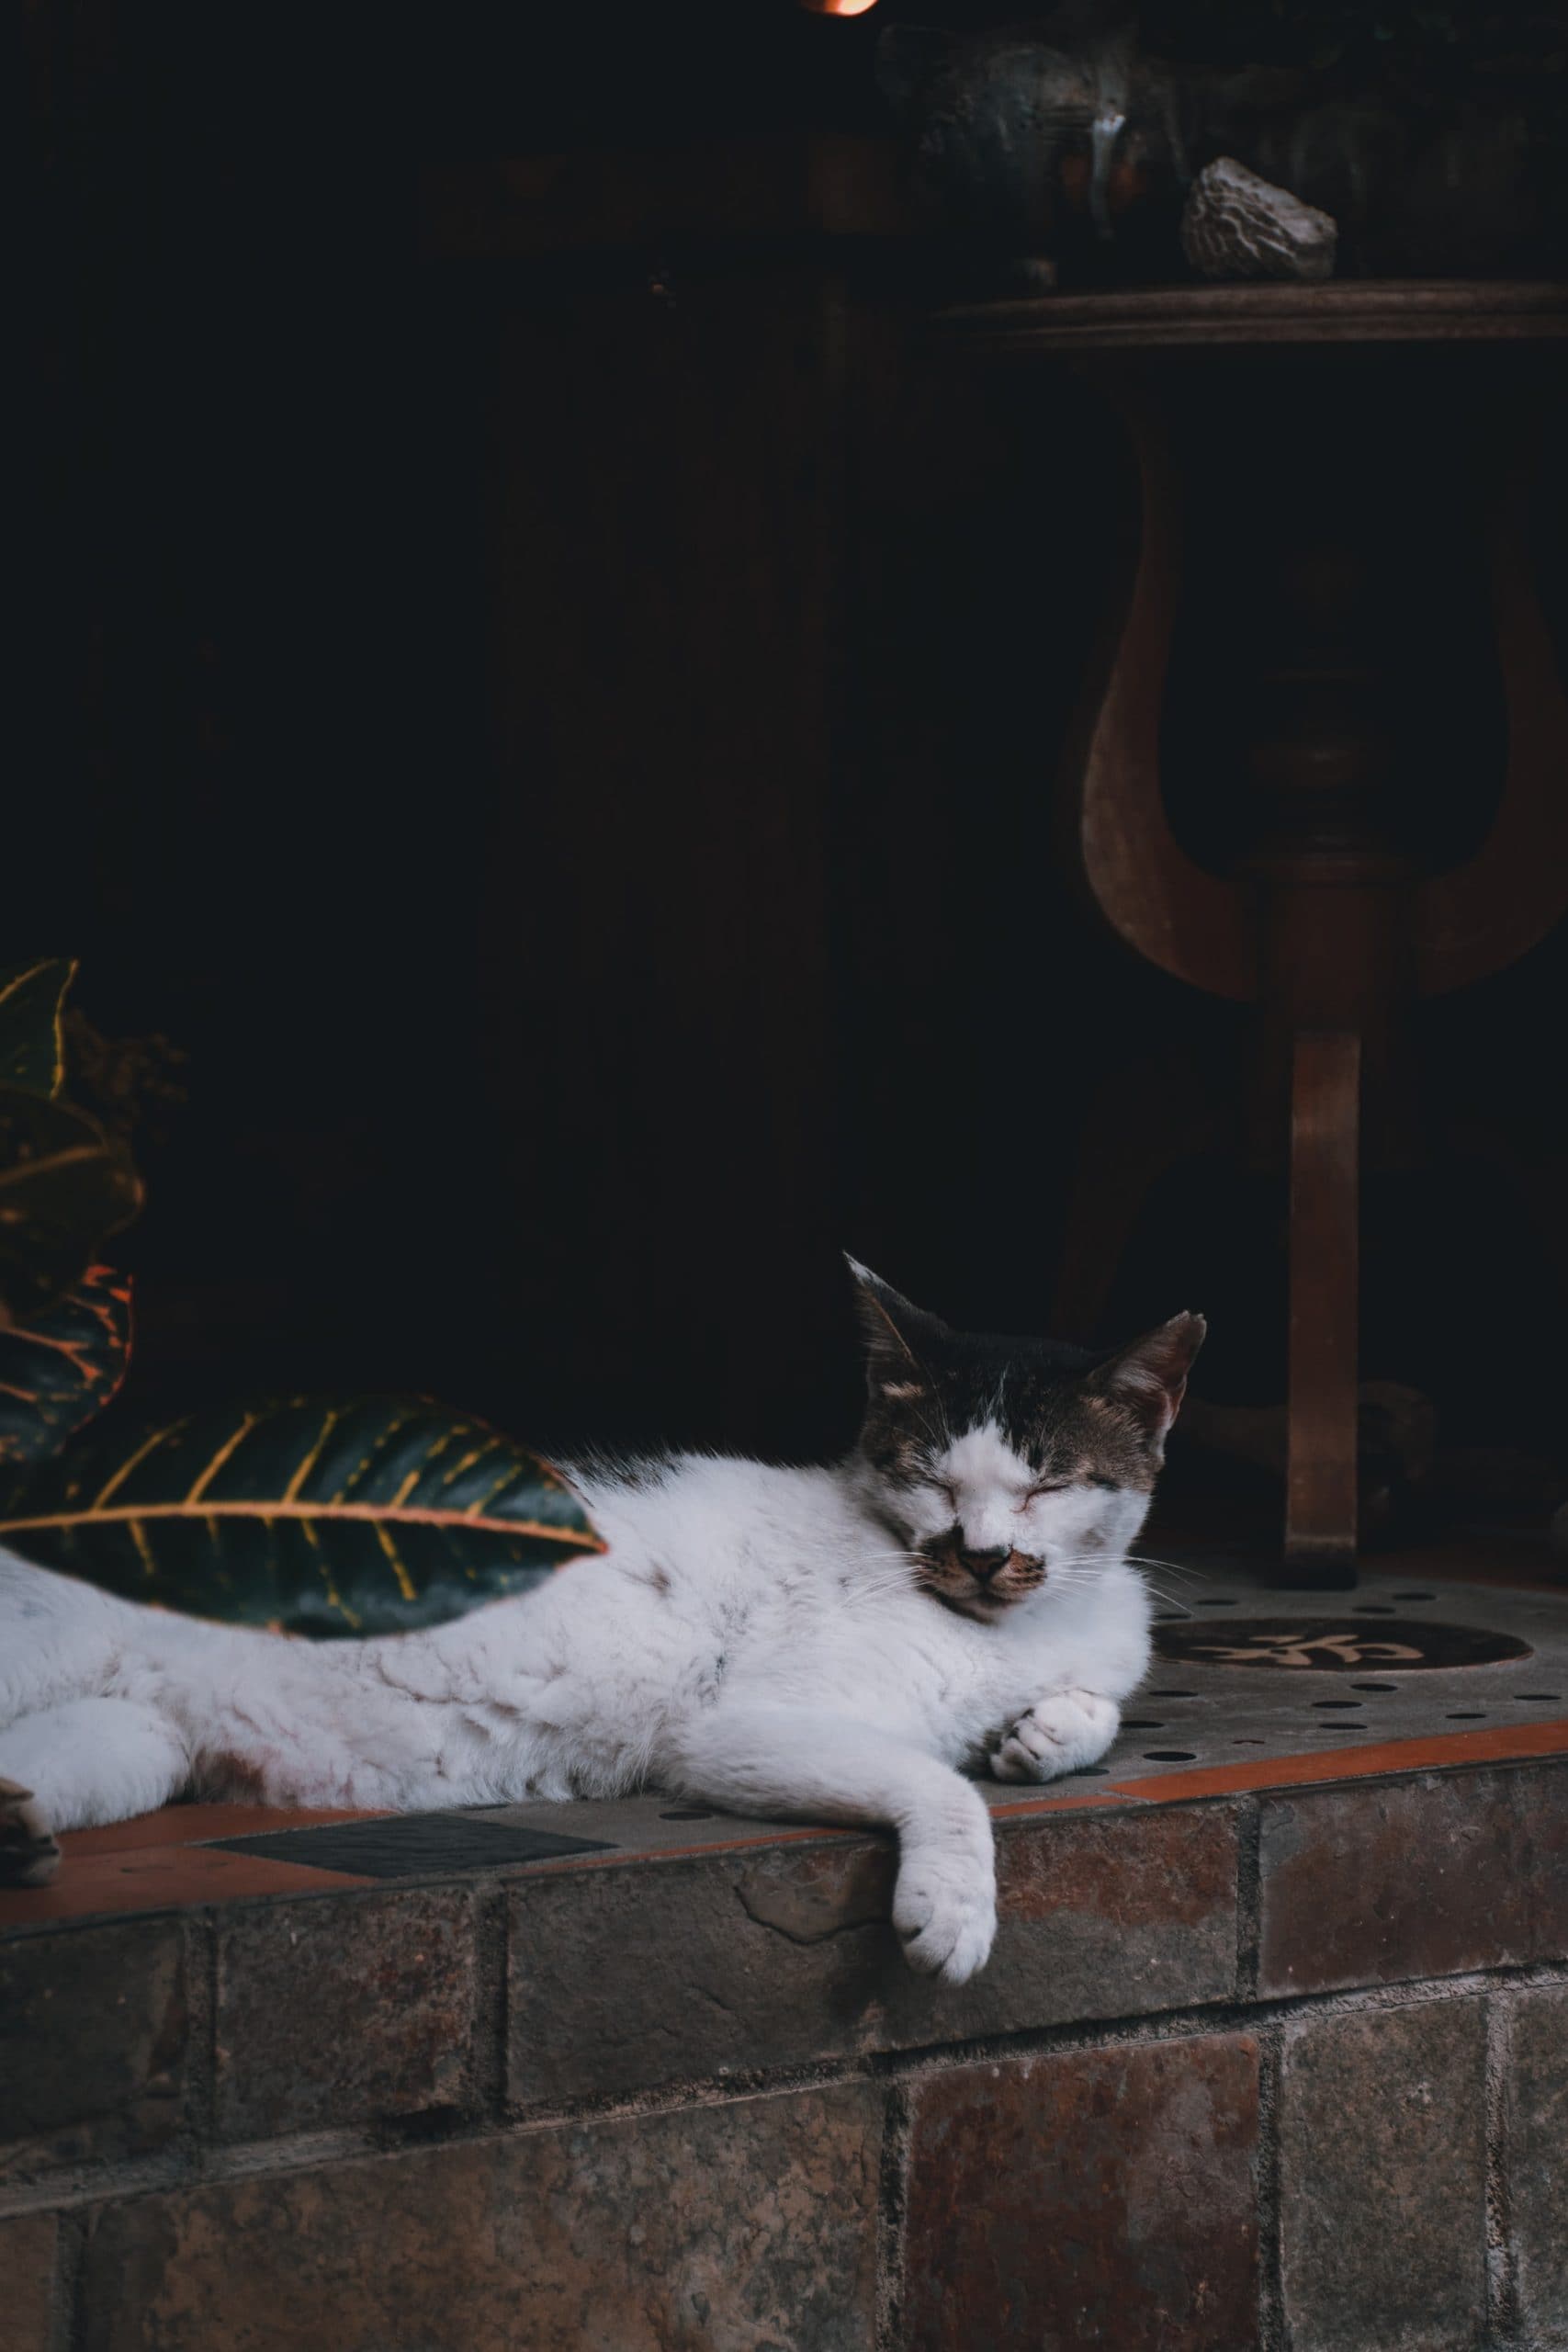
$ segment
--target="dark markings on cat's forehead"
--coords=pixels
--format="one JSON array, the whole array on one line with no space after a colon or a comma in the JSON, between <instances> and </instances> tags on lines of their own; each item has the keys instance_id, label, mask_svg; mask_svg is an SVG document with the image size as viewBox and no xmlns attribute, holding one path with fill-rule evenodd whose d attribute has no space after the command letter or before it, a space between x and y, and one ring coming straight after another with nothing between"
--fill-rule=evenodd
<instances>
[{"instance_id":1,"label":"dark markings on cat's forehead","mask_svg":"<svg viewBox=\"0 0 1568 2352\"><path fill-rule=\"evenodd\" d=\"M1144 1491L1152 1487L1159 1462L1145 1425L1111 1397L1087 1392L1083 1383L1101 1360L1088 1351L1051 1340L921 1330L919 1361L888 1355L874 1362L861 1450L886 1477L908 1484L927 1476L950 1442L990 1422L1032 1472L1098 1477Z\"/></svg>"}]
</instances>

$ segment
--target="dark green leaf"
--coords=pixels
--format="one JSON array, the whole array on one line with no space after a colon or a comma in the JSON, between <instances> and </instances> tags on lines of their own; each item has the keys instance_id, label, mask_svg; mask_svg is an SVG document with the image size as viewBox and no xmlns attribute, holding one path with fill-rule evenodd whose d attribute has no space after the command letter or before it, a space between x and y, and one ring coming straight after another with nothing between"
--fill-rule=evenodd
<instances>
[{"instance_id":1,"label":"dark green leaf","mask_svg":"<svg viewBox=\"0 0 1568 2352\"><path fill-rule=\"evenodd\" d=\"M107 1139L96 1122L70 1106L18 1089L0 1089L0 1323L35 1315L81 1278L106 1237L128 1223L141 1204L141 1184L122 1148Z\"/></svg>"},{"instance_id":2,"label":"dark green leaf","mask_svg":"<svg viewBox=\"0 0 1568 2352\"><path fill-rule=\"evenodd\" d=\"M63 1080L63 1047L62 1020L62 1001L78 967L71 959L45 959L0 972L0 1087L14 1088L51 1099L59 1093Z\"/></svg>"},{"instance_id":3,"label":"dark green leaf","mask_svg":"<svg viewBox=\"0 0 1568 2352\"><path fill-rule=\"evenodd\" d=\"M130 1330L130 1284L128 1278L98 1266L52 1307L28 1320L0 1329L0 1472L7 1485L28 1466L47 1459L108 1402L119 1385L129 1355Z\"/></svg>"},{"instance_id":4,"label":"dark green leaf","mask_svg":"<svg viewBox=\"0 0 1568 2352\"><path fill-rule=\"evenodd\" d=\"M0 1518L0 1544L121 1594L207 1617L313 1634L377 1633L427 1626L464 1613L484 1600L526 1589L574 1555L604 1548L566 1482L532 1453L480 1423L424 1400L294 1398L201 1411L170 1426L80 1448L36 1476Z\"/></svg>"}]
</instances>

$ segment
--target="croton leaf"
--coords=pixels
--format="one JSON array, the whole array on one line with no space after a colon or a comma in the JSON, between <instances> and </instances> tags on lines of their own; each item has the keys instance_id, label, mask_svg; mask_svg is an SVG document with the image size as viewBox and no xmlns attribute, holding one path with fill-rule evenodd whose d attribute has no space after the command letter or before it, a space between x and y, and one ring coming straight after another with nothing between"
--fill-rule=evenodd
<instances>
[{"instance_id":1,"label":"croton leaf","mask_svg":"<svg viewBox=\"0 0 1568 2352\"><path fill-rule=\"evenodd\" d=\"M97 1266L49 1310L0 1329L0 1480L8 1484L28 1465L47 1459L113 1397L122 1379L130 1347L130 1280Z\"/></svg>"},{"instance_id":2,"label":"croton leaf","mask_svg":"<svg viewBox=\"0 0 1568 2352\"><path fill-rule=\"evenodd\" d=\"M212 1618L315 1634L389 1632L428 1626L465 1613L481 1601L527 1589L572 1555L604 1548L564 1479L531 1452L476 1420L424 1400L291 1398L200 1411L173 1424L82 1447L35 1476L0 1515L0 1544L125 1596Z\"/></svg>"},{"instance_id":3,"label":"croton leaf","mask_svg":"<svg viewBox=\"0 0 1568 2352\"><path fill-rule=\"evenodd\" d=\"M80 1278L105 1238L129 1222L141 1204L141 1183L122 1147L107 1137L94 1120L67 1104L15 1088L0 1088L0 1325L36 1314Z\"/></svg>"},{"instance_id":4,"label":"croton leaf","mask_svg":"<svg viewBox=\"0 0 1568 2352\"><path fill-rule=\"evenodd\" d=\"M0 972L0 1086L17 1089L51 1099L59 1094L63 1078L64 1051L62 1021L63 1000L78 967L73 959L44 959Z\"/></svg>"}]
</instances>

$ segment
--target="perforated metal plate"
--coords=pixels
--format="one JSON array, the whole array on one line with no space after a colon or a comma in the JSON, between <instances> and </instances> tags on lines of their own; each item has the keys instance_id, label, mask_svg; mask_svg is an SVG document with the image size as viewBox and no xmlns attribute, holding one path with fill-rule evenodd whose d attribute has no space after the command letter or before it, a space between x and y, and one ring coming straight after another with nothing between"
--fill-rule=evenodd
<instances>
[{"instance_id":1,"label":"perforated metal plate","mask_svg":"<svg viewBox=\"0 0 1568 2352\"><path fill-rule=\"evenodd\" d=\"M1143 1778L1281 1758L1457 1734L1511 1729L1568 1718L1568 1590L1520 1589L1371 1572L1345 1598L1303 1597L1297 1614L1281 1593L1262 1593L1244 1562L1190 1554L1166 1561L1151 1578L1158 1589L1155 1662L1143 1687L1128 1700L1117 1742L1104 1758L1060 1785L1092 1790L1109 1779ZM1260 1628L1274 1629L1280 1641L1254 1640Z\"/></svg>"},{"instance_id":2,"label":"perforated metal plate","mask_svg":"<svg viewBox=\"0 0 1568 2352\"><path fill-rule=\"evenodd\" d=\"M311 1868L379 1879L394 1879L502 1867L615 1849L604 1841L562 1835L509 1822L491 1822L476 1814L435 1813L379 1819L369 1819L210 1841L215 1847Z\"/></svg>"}]
</instances>

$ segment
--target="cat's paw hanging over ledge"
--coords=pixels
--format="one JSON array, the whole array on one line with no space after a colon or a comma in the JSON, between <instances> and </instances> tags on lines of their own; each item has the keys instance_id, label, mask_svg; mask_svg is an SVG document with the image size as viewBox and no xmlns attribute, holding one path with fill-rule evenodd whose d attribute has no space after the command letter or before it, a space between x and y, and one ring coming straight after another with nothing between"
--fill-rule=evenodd
<instances>
[{"instance_id":1,"label":"cat's paw hanging over ledge","mask_svg":"<svg viewBox=\"0 0 1568 2352\"><path fill-rule=\"evenodd\" d=\"M1005 1781L1047 1781L1097 1761L1113 1743L1121 1721L1117 1704L1082 1688L1067 1687L1049 1693L1012 1724L988 1760L992 1777Z\"/></svg>"},{"instance_id":2,"label":"cat's paw hanging over ledge","mask_svg":"<svg viewBox=\"0 0 1568 2352\"><path fill-rule=\"evenodd\" d=\"M909 1966L919 1973L934 1975L950 1984L963 1984L978 1972L989 1956L997 1928L994 1867L988 1850L982 1865L961 1863L956 1857L929 1850L908 1853L898 1874L892 1916Z\"/></svg>"},{"instance_id":3,"label":"cat's paw hanging over ledge","mask_svg":"<svg viewBox=\"0 0 1568 2352\"><path fill-rule=\"evenodd\" d=\"M60 1849L31 1791L9 1780L0 1779L0 1885L42 1886L53 1879L60 1861Z\"/></svg>"},{"instance_id":4,"label":"cat's paw hanging over ledge","mask_svg":"<svg viewBox=\"0 0 1568 2352\"><path fill-rule=\"evenodd\" d=\"M900 1877L893 1916L909 1966L919 1973L936 1975L948 1984L964 1984L982 1968L989 1955L996 1932L996 1904L990 1889L945 1883L932 1873L905 1871Z\"/></svg>"}]
</instances>

